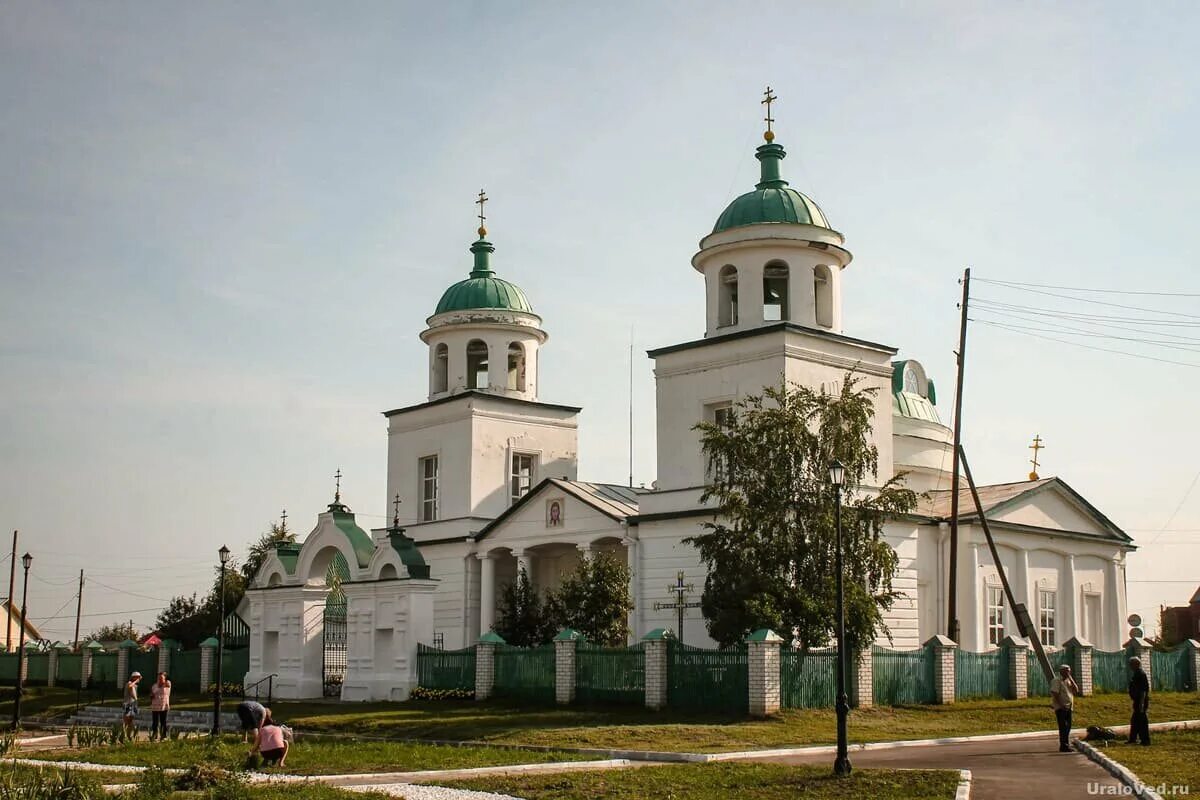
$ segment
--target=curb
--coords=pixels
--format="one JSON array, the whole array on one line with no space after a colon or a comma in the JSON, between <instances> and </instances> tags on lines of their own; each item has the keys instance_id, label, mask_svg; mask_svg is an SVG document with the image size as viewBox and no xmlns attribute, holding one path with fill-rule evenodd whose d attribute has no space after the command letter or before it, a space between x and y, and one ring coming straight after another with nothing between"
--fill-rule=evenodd
<instances>
[{"instance_id":1,"label":"curb","mask_svg":"<svg viewBox=\"0 0 1200 800\"><path fill-rule=\"evenodd\" d=\"M1090 744L1080 739L1075 739L1072 743L1077 750L1099 765L1124 785L1129 788L1133 796L1150 800L1164 800L1159 794L1141 781L1135 773L1107 756Z\"/></svg>"},{"instance_id":2,"label":"curb","mask_svg":"<svg viewBox=\"0 0 1200 800\"><path fill-rule=\"evenodd\" d=\"M959 770L960 779L956 789L955 800L970 800L972 787L972 774L970 770Z\"/></svg>"}]
</instances>

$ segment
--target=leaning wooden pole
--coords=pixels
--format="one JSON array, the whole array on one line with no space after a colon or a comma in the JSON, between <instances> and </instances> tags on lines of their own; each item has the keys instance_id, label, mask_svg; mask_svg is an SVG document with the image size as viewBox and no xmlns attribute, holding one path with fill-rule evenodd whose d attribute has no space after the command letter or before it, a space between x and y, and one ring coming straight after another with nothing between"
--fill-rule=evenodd
<instances>
[{"instance_id":1,"label":"leaning wooden pole","mask_svg":"<svg viewBox=\"0 0 1200 800\"><path fill-rule=\"evenodd\" d=\"M1029 640L1036 654L1048 683L1054 679L1053 671L1025 604L1017 602L1000 558L968 464L964 452L960 444L959 455L968 484L985 537L1010 607L1016 620L1020 635Z\"/></svg>"},{"instance_id":2,"label":"leaning wooden pole","mask_svg":"<svg viewBox=\"0 0 1200 800\"><path fill-rule=\"evenodd\" d=\"M963 291L960 306L960 334L956 358L957 366L953 429L952 482L951 491L950 542L947 607L947 635L952 641L959 642L960 630L957 616L958 532L960 480L959 457L961 449L961 427L970 280L970 268L966 268L962 280Z\"/></svg>"},{"instance_id":3,"label":"leaning wooden pole","mask_svg":"<svg viewBox=\"0 0 1200 800\"><path fill-rule=\"evenodd\" d=\"M13 594L15 587L15 575L16 555L18 539L18 530L14 530L13 533L11 557L10 558L10 579L8 595L8 608L6 618L6 639L5 648L6 652L11 652L11 636L12 618L14 611L14 605Z\"/></svg>"}]
</instances>

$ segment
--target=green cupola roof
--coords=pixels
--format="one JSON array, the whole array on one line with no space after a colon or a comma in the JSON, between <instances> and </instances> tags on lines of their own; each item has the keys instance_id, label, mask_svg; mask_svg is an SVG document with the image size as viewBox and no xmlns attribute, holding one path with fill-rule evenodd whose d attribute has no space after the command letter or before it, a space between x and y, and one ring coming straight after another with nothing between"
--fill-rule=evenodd
<instances>
[{"instance_id":1,"label":"green cupola roof","mask_svg":"<svg viewBox=\"0 0 1200 800\"><path fill-rule=\"evenodd\" d=\"M436 308L435 315L449 312L482 309L500 309L533 314L533 310L523 291L514 284L496 276L490 265L490 254L495 250L494 246L483 238L486 232L481 226L479 239L472 244L470 249L474 256L474 266L468 278L453 285L446 290Z\"/></svg>"},{"instance_id":2,"label":"green cupola roof","mask_svg":"<svg viewBox=\"0 0 1200 800\"><path fill-rule=\"evenodd\" d=\"M756 157L760 162L761 179L756 185L755 190L739 196L722 213L714 226L713 233L753 224L780 223L806 224L826 228L831 227L822 211L811 198L789 187L780 174L780 163L786 156L786 152L782 146L774 142L772 135L766 144L759 146L756 151Z\"/></svg>"}]
</instances>

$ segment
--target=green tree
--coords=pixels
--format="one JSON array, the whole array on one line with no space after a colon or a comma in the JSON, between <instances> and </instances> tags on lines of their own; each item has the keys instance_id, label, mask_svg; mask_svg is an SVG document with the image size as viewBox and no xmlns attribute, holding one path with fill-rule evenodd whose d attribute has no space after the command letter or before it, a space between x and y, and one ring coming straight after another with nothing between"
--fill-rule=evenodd
<instances>
[{"instance_id":1,"label":"green tree","mask_svg":"<svg viewBox=\"0 0 1200 800\"><path fill-rule=\"evenodd\" d=\"M581 561L573 572L565 576L549 603L550 611L548 615L555 623L554 628L568 627L579 631L591 642L607 646L625 645L629 633L628 616L633 608L629 587L631 573L626 563L607 551L599 551Z\"/></svg>"},{"instance_id":2,"label":"green tree","mask_svg":"<svg viewBox=\"0 0 1200 800\"><path fill-rule=\"evenodd\" d=\"M124 622L103 626L95 630L86 636L83 641L114 642L121 642L127 640L137 641L143 634L130 622Z\"/></svg>"},{"instance_id":3,"label":"green tree","mask_svg":"<svg viewBox=\"0 0 1200 800\"><path fill-rule=\"evenodd\" d=\"M520 566L516 579L506 585L503 589L498 603L497 616L494 629L509 645L525 647L536 646L550 641L556 632L555 621L549 615L548 603L541 598L529 579L524 568Z\"/></svg>"},{"instance_id":4,"label":"green tree","mask_svg":"<svg viewBox=\"0 0 1200 800\"><path fill-rule=\"evenodd\" d=\"M251 582L269 555L273 553L277 544L287 542L296 542L296 535L286 527L286 518L279 523L271 523L268 532L263 534L257 541L250 546L245 562L241 565L241 573L247 585Z\"/></svg>"},{"instance_id":5,"label":"green tree","mask_svg":"<svg viewBox=\"0 0 1200 800\"><path fill-rule=\"evenodd\" d=\"M202 641L210 636L215 628L212 616L205 611L196 594L190 596L175 596L166 608L158 614L155 624L155 628L159 636L164 639L172 639L180 643L186 649L194 649Z\"/></svg>"},{"instance_id":6,"label":"green tree","mask_svg":"<svg viewBox=\"0 0 1200 800\"><path fill-rule=\"evenodd\" d=\"M889 479L878 491L859 489L875 474L879 456L871 441L876 388L861 388L861 379L848 373L837 395L785 383L741 400L722 424L704 423L697 425L712 477L701 500L714 500L721 511L715 521L704 524L705 532L690 538L708 569L701 605L709 633L722 647L738 643L751 631L766 627L805 647L825 645L834 637L836 622L834 493L828 482L828 466L835 458L845 466L842 519L847 642L850 650L869 646L879 631L887 632L882 615L899 595L892 587L898 556L880 536L886 518L913 510L917 495L903 486L903 475Z\"/></svg>"}]
</instances>

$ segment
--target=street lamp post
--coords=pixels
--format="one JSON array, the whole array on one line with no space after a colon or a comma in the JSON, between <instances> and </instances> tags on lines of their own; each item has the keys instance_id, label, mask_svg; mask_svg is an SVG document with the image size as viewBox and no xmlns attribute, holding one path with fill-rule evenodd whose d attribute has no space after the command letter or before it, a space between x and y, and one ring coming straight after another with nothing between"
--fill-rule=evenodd
<instances>
[{"instance_id":1,"label":"street lamp post","mask_svg":"<svg viewBox=\"0 0 1200 800\"><path fill-rule=\"evenodd\" d=\"M225 614L225 573L230 554L230 550L226 546L222 546L219 551L220 568L219 595L219 612L216 636L217 640L216 659L216 679L214 699L212 737L218 737L221 732L221 712L223 681L223 626Z\"/></svg>"},{"instance_id":2,"label":"street lamp post","mask_svg":"<svg viewBox=\"0 0 1200 800\"><path fill-rule=\"evenodd\" d=\"M20 728L21 708L21 702L23 693L25 656L24 651L26 624L28 580L30 567L33 559L27 552L22 558L24 572L22 602L20 617L19 641L17 653L18 657L17 681L12 724L12 729L16 730Z\"/></svg>"},{"instance_id":3,"label":"street lamp post","mask_svg":"<svg viewBox=\"0 0 1200 800\"><path fill-rule=\"evenodd\" d=\"M846 683L848 654L846 649L845 632L845 616L843 582L843 554L841 518L842 490L845 474L844 466L836 459L829 464L829 478L835 494L836 562L836 612L837 616L836 631L838 656L836 712L837 716L837 752L834 767L835 775L844 776L851 774L851 765L848 757L847 722L849 707L846 689Z\"/></svg>"}]
</instances>

